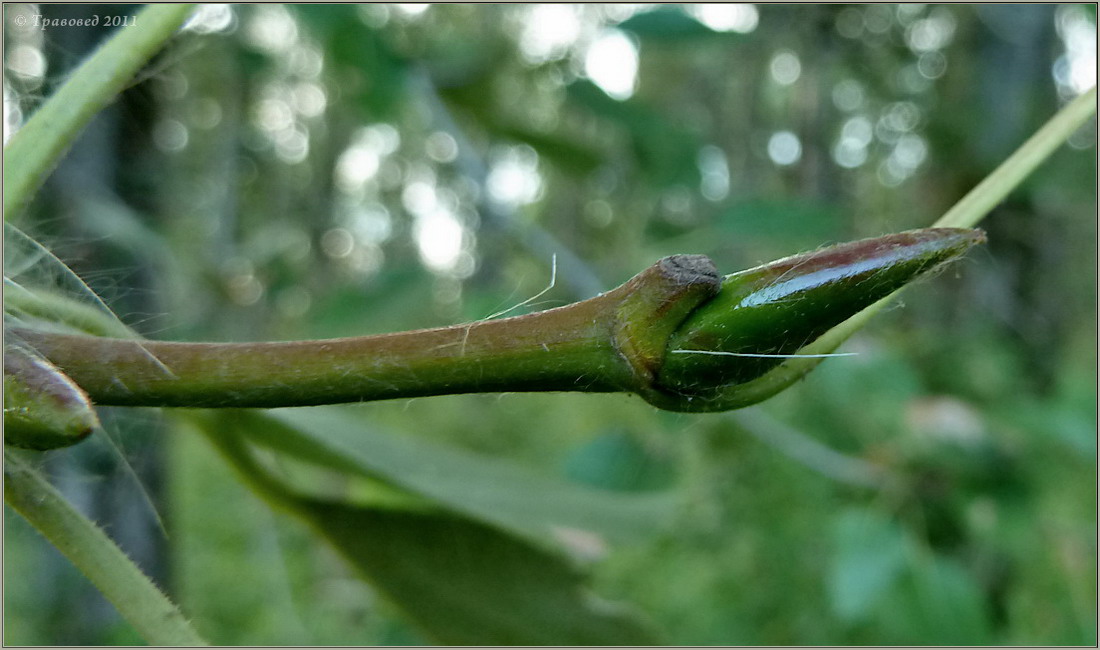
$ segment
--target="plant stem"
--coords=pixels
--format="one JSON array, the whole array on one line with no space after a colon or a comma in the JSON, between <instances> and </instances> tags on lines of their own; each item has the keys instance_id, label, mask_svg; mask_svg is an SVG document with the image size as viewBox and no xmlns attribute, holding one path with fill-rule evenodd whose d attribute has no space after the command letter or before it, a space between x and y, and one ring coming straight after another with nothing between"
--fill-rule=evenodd
<instances>
[{"instance_id":1,"label":"plant stem","mask_svg":"<svg viewBox=\"0 0 1100 650\"><path fill-rule=\"evenodd\" d=\"M36 528L82 572L116 607L122 616L152 645L169 646L190 646L207 645L172 602L138 569L101 529L78 512L31 466L11 452L4 451L4 500Z\"/></svg>"},{"instance_id":2,"label":"plant stem","mask_svg":"<svg viewBox=\"0 0 1100 650\"><path fill-rule=\"evenodd\" d=\"M130 406L269 407L318 404L472 392L583 390L593 392L633 390L665 343L664 338L694 307L717 291L719 279L708 259L702 268L698 256L675 256L662 260L619 288L586 301L519 317L441 328L367 337L275 343L176 343L112 339L15 328L12 333L66 370L97 404ZM625 327L619 314L629 315Z\"/></svg>"},{"instance_id":3,"label":"plant stem","mask_svg":"<svg viewBox=\"0 0 1100 650\"><path fill-rule=\"evenodd\" d=\"M4 150L3 210L5 219L12 219L27 202L83 127L123 89L140 67L174 35L193 8L190 4L150 5L136 15L133 26L120 28L103 46L84 62L57 92L41 106L11 139Z\"/></svg>"},{"instance_id":4,"label":"plant stem","mask_svg":"<svg viewBox=\"0 0 1100 650\"><path fill-rule=\"evenodd\" d=\"M634 392L660 408L683 411L713 410L728 403L739 388L782 360L753 358L757 353L782 354L793 352L868 304L959 255L985 238L978 230L926 229L829 247L721 278L707 257L682 255L663 259L614 290L585 301L530 315L436 329L357 338L275 343L177 343L114 339L14 328L12 333L60 368L98 404L132 406L251 407L297 406L474 392L537 391Z\"/></svg>"}]
</instances>

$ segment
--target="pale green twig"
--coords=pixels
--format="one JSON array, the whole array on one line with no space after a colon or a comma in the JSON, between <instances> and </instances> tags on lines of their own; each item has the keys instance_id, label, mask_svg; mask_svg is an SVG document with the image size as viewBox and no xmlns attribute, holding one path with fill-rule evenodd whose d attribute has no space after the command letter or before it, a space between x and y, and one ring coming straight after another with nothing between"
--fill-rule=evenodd
<instances>
[{"instance_id":1,"label":"pale green twig","mask_svg":"<svg viewBox=\"0 0 1100 650\"><path fill-rule=\"evenodd\" d=\"M190 4L150 5L135 16L134 26L122 28L79 67L60 89L41 106L12 138L4 149L3 211L5 219L12 219L27 202L84 126L128 84L134 75L176 32L193 8Z\"/></svg>"},{"instance_id":2,"label":"pale green twig","mask_svg":"<svg viewBox=\"0 0 1100 650\"><path fill-rule=\"evenodd\" d=\"M967 194L936 222L933 227L973 227L982 219L1060 146L1091 116L1095 114L1097 106L1097 90L1095 86L1065 106L995 170Z\"/></svg>"}]
</instances>

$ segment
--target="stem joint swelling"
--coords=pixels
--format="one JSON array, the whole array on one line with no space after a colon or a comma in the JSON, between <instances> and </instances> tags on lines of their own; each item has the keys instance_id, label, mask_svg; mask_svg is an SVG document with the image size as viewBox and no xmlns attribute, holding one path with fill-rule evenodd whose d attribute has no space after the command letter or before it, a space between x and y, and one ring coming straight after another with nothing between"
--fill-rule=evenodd
<instances>
[{"instance_id":1,"label":"stem joint swelling","mask_svg":"<svg viewBox=\"0 0 1100 650\"><path fill-rule=\"evenodd\" d=\"M713 262L705 255L673 255L660 260L637 275L617 290L623 294L617 309L613 334L616 349L631 370L633 385L629 387L641 395L657 389L656 382L666 356L669 338L691 313L721 292L722 279Z\"/></svg>"},{"instance_id":2,"label":"stem joint swelling","mask_svg":"<svg viewBox=\"0 0 1100 650\"><path fill-rule=\"evenodd\" d=\"M475 392L559 391L634 392L659 408L677 411L723 411L759 402L790 385L821 360L819 354L798 359L800 353L832 351L810 348L831 328L958 256L985 237L977 230L938 228L911 231L824 248L722 277L707 256L676 255L662 259L616 289L584 301L532 314L434 329L341 339L263 343L181 343L107 338L35 328L13 328L12 332L75 382L95 404L133 406L224 407L286 407Z\"/></svg>"}]
</instances>

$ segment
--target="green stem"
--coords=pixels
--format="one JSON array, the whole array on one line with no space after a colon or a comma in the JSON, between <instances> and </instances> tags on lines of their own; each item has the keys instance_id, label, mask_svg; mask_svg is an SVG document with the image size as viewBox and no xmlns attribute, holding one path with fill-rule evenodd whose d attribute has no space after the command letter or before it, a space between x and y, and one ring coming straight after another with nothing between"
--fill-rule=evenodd
<instances>
[{"instance_id":1,"label":"green stem","mask_svg":"<svg viewBox=\"0 0 1100 650\"><path fill-rule=\"evenodd\" d=\"M193 8L190 4L151 5L135 15L134 26L122 28L78 68L69 80L44 104L31 117L11 139L4 150L4 194L3 207L5 220L13 218L28 201L82 128L121 91L134 75L176 32Z\"/></svg>"},{"instance_id":2,"label":"green stem","mask_svg":"<svg viewBox=\"0 0 1100 650\"><path fill-rule=\"evenodd\" d=\"M306 517L308 509L304 504L304 498L294 493L288 486L274 477L271 472L257 461L252 451L239 433L218 431L218 421L208 413L196 410L190 414L197 431L203 435L216 451L233 469L242 483L246 485L269 506L300 517Z\"/></svg>"},{"instance_id":3,"label":"green stem","mask_svg":"<svg viewBox=\"0 0 1100 650\"><path fill-rule=\"evenodd\" d=\"M650 370L662 353L667 336L692 308L718 291L718 277L710 262L696 256L675 256L659 262L615 290L569 306L514 318L378 336L275 343L176 343L113 339L13 328L11 333L59 366L99 404L131 406L269 407L319 404L473 392L585 390L603 392L639 389L638 382L652 381Z\"/></svg>"},{"instance_id":4,"label":"green stem","mask_svg":"<svg viewBox=\"0 0 1100 650\"><path fill-rule=\"evenodd\" d=\"M116 607L122 616L152 645L171 646L190 646L207 645L172 602L135 566L101 529L78 512L32 467L13 453L4 451L4 500L37 529L80 570Z\"/></svg>"},{"instance_id":5,"label":"green stem","mask_svg":"<svg viewBox=\"0 0 1100 650\"><path fill-rule=\"evenodd\" d=\"M114 339L14 328L11 333L59 367L98 404L132 406L251 407L297 406L474 392L536 391L635 392L657 407L683 411L711 410L743 385L780 362L780 358L759 359L755 353L788 355L877 299L958 256L985 238L981 232L961 229L924 229L836 246L788 258L723 278L706 257L680 255L663 259L619 287L587 301L520 317L436 329L357 338L275 343L176 343Z\"/></svg>"}]
</instances>

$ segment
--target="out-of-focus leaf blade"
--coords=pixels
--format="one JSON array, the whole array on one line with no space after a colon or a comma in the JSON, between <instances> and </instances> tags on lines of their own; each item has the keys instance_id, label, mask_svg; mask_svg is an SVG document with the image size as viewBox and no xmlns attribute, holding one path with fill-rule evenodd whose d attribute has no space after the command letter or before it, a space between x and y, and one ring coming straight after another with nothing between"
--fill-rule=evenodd
<instances>
[{"instance_id":1,"label":"out-of-focus leaf blade","mask_svg":"<svg viewBox=\"0 0 1100 650\"><path fill-rule=\"evenodd\" d=\"M677 501L671 493L627 494L593 489L543 476L503 460L483 456L419 439L380 432L342 411L331 409L288 409L271 411L269 415L238 411L225 415L253 442L304 460L378 479L410 491L471 517L541 540L574 529L616 541L633 539L659 531L671 521Z\"/></svg>"},{"instance_id":2,"label":"out-of-focus leaf blade","mask_svg":"<svg viewBox=\"0 0 1100 650\"><path fill-rule=\"evenodd\" d=\"M566 475L579 482L599 488L616 490L641 492L666 487L673 481L673 472L670 464L648 450L633 436L624 430L612 430L601 435L574 450L567 459L565 465Z\"/></svg>"},{"instance_id":3,"label":"out-of-focus leaf blade","mask_svg":"<svg viewBox=\"0 0 1100 650\"><path fill-rule=\"evenodd\" d=\"M738 238L751 238L756 241L793 248L813 246L836 238L838 232L843 232L844 217L834 206L801 198L759 197L732 204L722 213L716 226L730 236Z\"/></svg>"},{"instance_id":4,"label":"out-of-focus leaf blade","mask_svg":"<svg viewBox=\"0 0 1100 650\"><path fill-rule=\"evenodd\" d=\"M601 600L584 588L581 575L558 557L483 524L450 514L419 513L353 506L339 502L307 501L301 506L305 517L374 585L436 641L456 645L651 645L658 642L642 621L619 606Z\"/></svg>"},{"instance_id":5,"label":"out-of-focus leaf blade","mask_svg":"<svg viewBox=\"0 0 1100 650\"><path fill-rule=\"evenodd\" d=\"M321 4L308 6L294 6L295 12L324 45L326 54L331 57L344 82L341 90L355 99L368 119L392 119L406 98L408 62L393 49L387 41L384 33L365 24L358 16L358 8L354 5Z\"/></svg>"},{"instance_id":6,"label":"out-of-focus leaf blade","mask_svg":"<svg viewBox=\"0 0 1100 650\"><path fill-rule=\"evenodd\" d=\"M465 116L478 130L482 130L494 137L526 143L558 168L570 174L582 177L592 172L605 162L606 154L588 142L584 142L560 127L552 131L544 132L525 125L522 118L517 118L492 100L491 77L485 75L466 80L462 84L437 85L438 91L452 110Z\"/></svg>"},{"instance_id":7,"label":"out-of-focus leaf blade","mask_svg":"<svg viewBox=\"0 0 1100 650\"><path fill-rule=\"evenodd\" d=\"M955 560L930 554L915 563L907 580L900 582L898 591L893 597L882 600L878 608L880 620L886 632L884 643L902 645L914 644L929 645L989 645L995 642L981 588L972 576Z\"/></svg>"},{"instance_id":8,"label":"out-of-focus leaf blade","mask_svg":"<svg viewBox=\"0 0 1100 650\"><path fill-rule=\"evenodd\" d=\"M541 133L521 125L489 123L496 133L504 137L526 143L561 169L581 177L592 172L603 162L603 156L595 150L580 143L571 140L562 134L552 133Z\"/></svg>"},{"instance_id":9,"label":"out-of-focus leaf blade","mask_svg":"<svg viewBox=\"0 0 1100 650\"><path fill-rule=\"evenodd\" d=\"M865 618L882 594L893 585L904 568L907 542L904 531L894 522L871 510L853 510L842 513L836 521L833 535L836 548L829 572L828 588L834 613L845 621L857 621Z\"/></svg>"}]
</instances>

